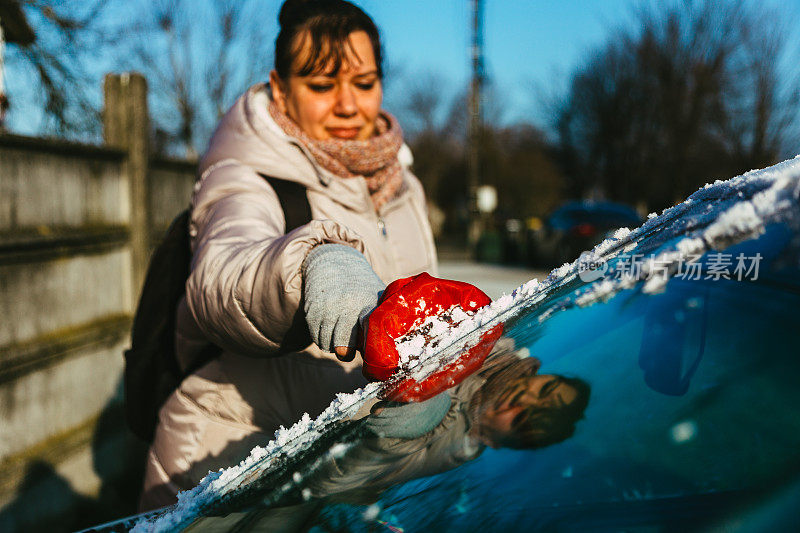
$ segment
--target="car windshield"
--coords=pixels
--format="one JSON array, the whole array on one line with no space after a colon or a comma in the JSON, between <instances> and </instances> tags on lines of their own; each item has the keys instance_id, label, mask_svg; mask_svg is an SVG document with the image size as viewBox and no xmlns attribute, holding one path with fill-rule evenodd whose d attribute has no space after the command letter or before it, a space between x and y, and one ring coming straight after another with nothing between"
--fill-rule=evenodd
<instances>
[{"instance_id":1,"label":"car windshield","mask_svg":"<svg viewBox=\"0 0 800 533\"><path fill-rule=\"evenodd\" d=\"M172 508L149 514L142 530L181 527L222 530L293 524L318 531L534 530L694 529L746 522L770 505L786 514L797 505L800 386L799 330L796 315L800 305L800 159L708 187L635 230L607 240L579 260L554 271L543 283L532 282L494 303L477 330L458 337L436 354L462 352L493 327L503 323L503 336L481 369L450 390L450 409L435 429L416 437L389 437L365 426L370 417L353 420L351 406L380 394L378 386L335 402L321 425L305 419L239 466L211 476ZM532 378L553 375L586 382L591 389L587 407L571 433L558 442L528 450L521 436L526 419L558 425L542 407L549 399L570 404L570 391ZM520 407L510 424L516 439L488 438L475 427L501 427L502 417L490 417L508 407Z\"/></svg>"}]
</instances>

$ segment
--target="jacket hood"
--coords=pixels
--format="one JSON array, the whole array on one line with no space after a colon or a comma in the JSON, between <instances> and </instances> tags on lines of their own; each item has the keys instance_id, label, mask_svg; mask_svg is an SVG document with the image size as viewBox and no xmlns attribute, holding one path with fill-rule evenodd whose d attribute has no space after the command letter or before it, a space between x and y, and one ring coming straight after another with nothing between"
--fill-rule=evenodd
<instances>
[{"instance_id":1,"label":"jacket hood","mask_svg":"<svg viewBox=\"0 0 800 533\"><path fill-rule=\"evenodd\" d=\"M200 162L198 171L201 176L211 167L225 160L234 160L249 167L258 172L277 178L301 183L310 188L315 188L321 183L326 183L330 181L331 176L313 162L310 156L296 139L289 137L272 119L267 110L269 100L267 84L262 83L253 86L239 98L221 120L211 139L207 150Z\"/></svg>"}]
</instances>

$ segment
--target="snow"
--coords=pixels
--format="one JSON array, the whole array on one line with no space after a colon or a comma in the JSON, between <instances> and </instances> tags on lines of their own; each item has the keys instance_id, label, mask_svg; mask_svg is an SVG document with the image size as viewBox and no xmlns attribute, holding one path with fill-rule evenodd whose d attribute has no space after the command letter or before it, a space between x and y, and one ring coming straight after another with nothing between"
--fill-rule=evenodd
<instances>
[{"instance_id":1,"label":"snow","mask_svg":"<svg viewBox=\"0 0 800 533\"><path fill-rule=\"evenodd\" d=\"M706 229L704 236L707 240L712 242L722 240L725 236L738 234L745 235L755 235L763 232L764 226L762 218L757 212L756 207L752 201L742 201L720 215L717 221Z\"/></svg>"},{"instance_id":2,"label":"snow","mask_svg":"<svg viewBox=\"0 0 800 533\"><path fill-rule=\"evenodd\" d=\"M400 367L407 370L414 367L426 350L441 348L439 340L448 338L448 333L457 330L462 323L470 320L476 313L472 311L466 311L458 304L437 314L427 317L414 328L411 333L394 340L398 351ZM467 322L467 330L472 332L471 322Z\"/></svg>"},{"instance_id":3,"label":"snow","mask_svg":"<svg viewBox=\"0 0 800 533\"><path fill-rule=\"evenodd\" d=\"M642 292L653 293L663 290L679 263L701 255L711 249L718 249L756 236L763 232L766 225L788 210L796 210L800 188L800 155L793 159L763 170L753 171L724 182L719 180L706 185L680 204L665 210L659 216L652 212L642 227L632 230L623 227L588 253L590 259L607 260L636 248L638 237L676 219L697 227L656 255L641 261L639 277L630 274L611 279L600 279L592 283L573 300L577 306L586 306L611 297L622 290L633 287L643 280ZM532 280L475 312L466 312L458 306L427 319L413 332L395 340L403 371L416 379L424 378L456 356L462 348L474 343L487 327L503 322L531 308L546 298L554 287L566 285L575 279L580 259L554 269L544 281ZM238 465L209 474L193 489L179 494L177 504L155 519L138 523L133 530L139 532L173 530L186 525L202 511L202 507L256 474L269 471L278 456L287 456L305 449L333 423L354 415L365 402L380 395L381 383L372 383L350 394L339 394L322 414L313 420L306 414L288 429L281 427L266 447L257 447ZM738 199L714 218L714 203L704 210L695 208L695 204L719 199ZM538 318L543 322L568 305L563 302L544 311ZM351 445L337 444L328 452L328 456L341 457ZM673 438L680 443L689 432L680 426ZM301 494L310 499L311 493L306 488ZM303 477L297 472L295 482L299 483ZM377 509L371 508L364 514L372 515Z\"/></svg>"},{"instance_id":4,"label":"snow","mask_svg":"<svg viewBox=\"0 0 800 533\"><path fill-rule=\"evenodd\" d=\"M593 285L576 299L576 305L584 306L609 298L621 290L633 287L641 278L646 279L641 290L645 293L657 293L663 291L670 278L670 275L651 275L656 267L670 274L674 273L681 262L690 261L713 249L720 250L734 243L757 237L764 232L766 224L777 219L786 212L797 211L797 203L800 190L800 155L795 158L765 169L752 171L727 181L718 180L711 184L707 184L681 204L665 210L660 216L650 218L643 226L631 233L629 237L634 238L663 221L689 209L693 203L710 198L725 198L736 197L737 201L724 210L703 229L692 232L676 242L670 249L664 250L657 255L641 261L640 278L624 275L609 282L605 280ZM759 187L763 189L748 197L747 192ZM709 204L706 211L714 212L714 205Z\"/></svg>"},{"instance_id":5,"label":"snow","mask_svg":"<svg viewBox=\"0 0 800 533\"><path fill-rule=\"evenodd\" d=\"M332 457L337 458L342 458L350 447L344 444L338 443L331 448L329 452Z\"/></svg>"},{"instance_id":6,"label":"snow","mask_svg":"<svg viewBox=\"0 0 800 533\"><path fill-rule=\"evenodd\" d=\"M674 425L670 430L670 436L675 444L684 444L694 439L697 434L698 430L697 424L693 421L683 421Z\"/></svg>"},{"instance_id":7,"label":"snow","mask_svg":"<svg viewBox=\"0 0 800 533\"><path fill-rule=\"evenodd\" d=\"M577 300L578 305L585 305L594 300L602 300L607 298L614 294L616 290L616 284L611 280L601 280L594 286L594 290L591 295L587 294L581 295Z\"/></svg>"},{"instance_id":8,"label":"snow","mask_svg":"<svg viewBox=\"0 0 800 533\"><path fill-rule=\"evenodd\" d=\"M282 427L275 433L275 438L264 447L255 447L248 456L238 465L210 473L193 489L178 494L178 502L163 514L153 519L141 521L131 530L136 533L170 531L177 530L197 516L204 506L237 487L246 478L251 479L254 472L267 472L279 454L285 456L304 450L319 437L326 428L334 422L345 419L355 414L366 401L376 396L380 387L380 383L371 383L366 386L350 394L340 393L320 416L312 420L307 413L296 423L287 429ZM337 445L330 453L342 454L346 451L347 445Z\"/></svg>"},{"instance_id":9,"label":"snow","mask_svg":"<svg viewBox=\"0 0 800 533\"><path fill-rule=\"evenodd\" d=\"M604 255L615 247L616 247L628 240L631 233L630 229L626 227L618 228L611 237L606 239L592 250L592 254L598 257Z\"/></svg>"},{"instance_id":10,"label":"snow","mask_svg":"<svg viewBox=\"0 0 800 533\"><path fill-rule=\"evenodd\" d=\"M705 246L703 238L699 237L687 237L676 243L676 250L685 257L689 257L694 255L698 255L704 250Z\"/></svg>"},{"instance_id":11,"label":"snow","mask_svg":"<svg viewBox=\"0 0 800 533\"><path fill-rule=\"evenodd\" d=\"M377 519L381 511L381 506L377 503L371 505L367 507L363 513L362 517L363 517L364 521L372 521Z\"/></svg>"}]
</instances>

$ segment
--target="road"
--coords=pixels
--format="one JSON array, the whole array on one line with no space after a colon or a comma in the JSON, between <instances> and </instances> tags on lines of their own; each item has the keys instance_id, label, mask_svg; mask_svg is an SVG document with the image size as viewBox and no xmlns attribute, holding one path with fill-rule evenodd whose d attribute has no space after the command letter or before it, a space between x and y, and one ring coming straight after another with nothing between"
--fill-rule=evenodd
<instances>
[{"instance_id":1,"label":"road","mask_svg":"<svg viewBox=\"0 0 800 533\"><path fill-rule=\"evenodd\" d=\"M546 271L471 262L467 261L457 261L449 260L440 262L439 267L439 277L468 282L475 285L486 293L493 299L497 298L512 291L528 280L535 278L542 280L548 275Z\"/></svg>"}]
</instances>

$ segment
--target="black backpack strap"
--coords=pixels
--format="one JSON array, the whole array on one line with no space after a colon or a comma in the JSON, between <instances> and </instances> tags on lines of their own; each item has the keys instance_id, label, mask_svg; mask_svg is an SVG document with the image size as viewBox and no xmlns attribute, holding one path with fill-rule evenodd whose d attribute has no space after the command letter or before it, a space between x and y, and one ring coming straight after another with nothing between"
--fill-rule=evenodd
<instances>
[{"instance_id":1,"label":"black backpack strap","mask_svg":"<svg viewBox=\"0 0 800 533\"><path fill-rule=\"evenodd\" d=\"M299 183L268 176L264 174L260 174L270 185L276 193L284 213L286 225L285 234L301 226L306 224L312 220L311 208L308 200L306 187Z\"/></svg>"}]
</instances>

